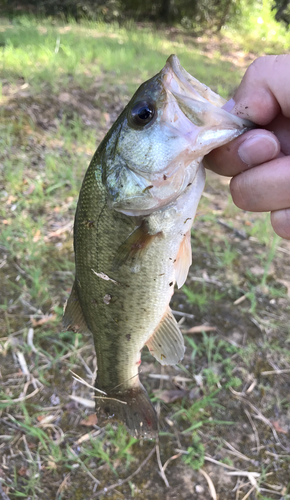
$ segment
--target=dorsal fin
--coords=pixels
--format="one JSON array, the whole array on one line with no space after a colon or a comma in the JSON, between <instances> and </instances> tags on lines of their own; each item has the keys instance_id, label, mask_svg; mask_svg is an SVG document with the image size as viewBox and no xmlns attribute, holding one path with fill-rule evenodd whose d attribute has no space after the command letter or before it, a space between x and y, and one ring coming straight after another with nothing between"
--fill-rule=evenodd
<instances>
[{"instance_id":1,"label":"dorsal fin","mask_svg":"<svg viewBox=\"0 0 290 500\"><path fill-rule=\"evenodd\" d=\"M64 314L62 322L63 326L66 330L70 330L75 332L86 333L91 333L86 323L81 306L78 296L76 283L75 281L70 295L68 300L64 307Z\"/></svg>"},{"instance_id":2,"label":"dorsal fin","mask_svg":"<svg viewBox=\"0 0 290 500\"><path fill-rule=\"evenodd\" d=\"M183 358L185 350L184 340L177 323L169 307L168 310L153 334L146 343L147 346L151 354L163 365L175 365Z\"/></svg>"},{"instance_id":3,"label":"dorsal fin","mask_svg":"<svg viewBox=\"0 0 290 500\"><path fill-rule=\"evenodd\" d=\"M177 255L175 265L174 263L175 269L175 277L178 288L182 286L186 280L188 274L189 268L192 263L191 237L191 229L185 235L182 241Z\"/></svg>"}]
</instances>

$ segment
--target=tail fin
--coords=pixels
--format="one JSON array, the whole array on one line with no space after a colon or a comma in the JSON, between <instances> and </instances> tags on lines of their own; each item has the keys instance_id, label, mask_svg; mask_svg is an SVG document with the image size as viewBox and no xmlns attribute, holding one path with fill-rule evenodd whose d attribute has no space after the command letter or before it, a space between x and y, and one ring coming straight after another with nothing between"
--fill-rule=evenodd
<instances>
[{"instance_id":1,"label":"tail fin","mask_svg":"<svg viewBox=\"0 0 290 500\"><path fill-rule=\"evenodd\" d=\"M129 389L125 392L121 393L109 393L105 398L96 398L96 412L99 418L104 419L115 419L125 424L129 433L137 438L141 438L152 439L158 437L158 420L156 412L143 386L140 384L139 386Z\"/></svg>"}]
</instances>

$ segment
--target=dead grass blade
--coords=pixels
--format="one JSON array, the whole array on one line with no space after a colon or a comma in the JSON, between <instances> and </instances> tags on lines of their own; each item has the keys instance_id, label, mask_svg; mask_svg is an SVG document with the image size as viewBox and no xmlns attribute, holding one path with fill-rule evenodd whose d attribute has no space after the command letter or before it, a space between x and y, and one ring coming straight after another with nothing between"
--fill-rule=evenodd
<instances>
[{"instance_id":1,"label":"dead grass blade","mask_svg":"<svg viewBox=\"0 0 290 500\"><path fill-rule=\"evenodd\" d=\"M93 389L93 390L103 394L106 395L106 392L102 391L103 390L98 389L84 380L84 379L75 373L71 370L70 371L73 375L74 380L75 380L86 386L91 389Z\"/></svg>"},{"instance_id":2,"label":"dead grass blade","mask_svg":"<svg viewBox=\"0 0 290 500\"><path fill-rule=\"evenodd\" d=\"M260 441L259 436L256 425L255 424L249 412L246 408L244 408L244 412L245 412L248 418L253 429L253 430L255 437L257 448L258 453L260 449Z\"/></svg>"},{"instance_id":3,"label":"dead grass blade","mask_svg":"<svg viewBox=\"0 0 290 500\"><path fill-rule=\"evenodd\" d=\"M290 369L276 369L278 370L274 370L261 372L261 375L265 376L272 375L278 375L286 373L290 373Z\"/></svg>"},{"instance_id":4,"label":"dead grass blade","mask_svg":"<svg viewBox=\"0 0 290 500\"><path fill-rule=\"evenodd\" d=\"M215 488L211 478L210 477L204 470L200 468L199 471L204 477L206 480L207 481L211 496L213 500L217 500L217 496Z\"/></svg>"},{"instance_id":5,"label":"dead grass blade","mask_svg":"<svg viewBox=\"0 0 290 500\"><path fill-rule=\"evenodd\" d=\"M255 489L255 486L253 486L242 499L242 500L246 500Z\"/></svg>"},{"instance_id":6,"label":"dead grass blade","mask_svg":"<svg viewBox=\"0 0 290 500\"><path fill-rule=\"evenodd\" d=\"M13 404L14 403L21 402L34 396L43 388L42 387L35 389L33 392L27 395L14 399L6 400L2 400L1 398L1 403L9 403Z\"/></svg>"},{"instance_id":7,"label":"dead grass blade","mask_svg":"<svg viewBox=\"0 0 290 500\"><path fill-rule=\"evenodd\" d=\"M177 454L172 456L164 463L163 467L163 471L165 471L169 463L174 460L178 458L183 454L181 453L177 453Z\"/></svg>"},{"instance_id":8,"label":"dead grass blade","mask_svg":"<svg viewBox=\"0 0 290 500\"><path fill-rule=\"evenodd\" d=\"M69 395L69 398L75 401L80 404L89 408L94 408L95 406L95 405L94 401L89 400L84 398L72 395Z\"/></svg>"}]
</instances>

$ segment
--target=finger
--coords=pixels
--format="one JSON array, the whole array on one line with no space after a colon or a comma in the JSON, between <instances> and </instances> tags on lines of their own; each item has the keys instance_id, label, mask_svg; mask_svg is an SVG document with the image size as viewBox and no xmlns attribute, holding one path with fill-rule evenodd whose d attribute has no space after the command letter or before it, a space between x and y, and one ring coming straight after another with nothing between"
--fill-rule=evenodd
<instances>
[{"instance_id":1,"label":"finger","mask_svg":"<svg viewBox=\"0 0 290 500\"><path fill-rule=\"evenodd\" d=\"M221 175L234 176L247 169L251 166L258 165L269 161L278 156L280 149L280 145L278 140L273 133L262 129L256 129L248 132L227 144L214 150L205 157L204 163L206 167Z\"/></svg>"},{"instance_id":2,"label":"finger","mask_svg":"<svg viewBox=\"0 0 290 500\"><path fill-rule=\"evenodd\" d=\"M245 210L257 212L262 211L271 211L284 209L290 207L290 156L283 156L275 159L267 163L248 170L241 173L231 179L230 188L234 203L240 208Z\"/></svg>"},{"instance_id":3,"label":"finger","mask_svg":"<svg viewBox=\"0 0 290 500\"><path fill-rule=\"evenodd\" d=\"M235 105L231 112L237 115L251 120L255 123L261 125L265 125L271 122L281 109L285 117L290 117L290 98L288 81L290 81L290 54L285 55L260 57L253 62L248 68L240 85L234 97Z\"/></svg>"},{"instance_id":4,"label":"finger","mask_svg":"<svg viewBox=\"0 0 290 500\"><path fill-rule=\"evenodd\" d=\"M271 221L274 231L281 237L285 239L289 239L290 241L290 208L287 209L274 211L271 214Z\"/></svg>"},{"instance_id":5,"label":"finger","mask_svg":"<svg viewBox=\"0 0 290 500\"><path fill-rule=\"evenodd\" d=\"M286 155L290 155L290 143L289 139L290 135L290 119L285 117L280 113L279 113L273 121L268 125L264 128L274 133L280 143L281 151Z\"/></svg>"}]
</instances>

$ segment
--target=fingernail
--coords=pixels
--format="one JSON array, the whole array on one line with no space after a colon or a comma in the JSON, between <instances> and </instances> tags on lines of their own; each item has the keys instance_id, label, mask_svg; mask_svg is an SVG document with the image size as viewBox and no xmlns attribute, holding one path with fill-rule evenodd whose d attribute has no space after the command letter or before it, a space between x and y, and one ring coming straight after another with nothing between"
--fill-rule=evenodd
<instances>
[{"instance_id":1,"label":"fingernail","mask_svg":"<svg viewBox=\"0 0 290 500\"><path fill-rule=\"evenodd\" d=\"M273 136L260 133L256 135L245 140L240 146L238 150L238 154L240 158L246 165L251 166L258 165L271 160L276 157L280 150L279 145Z\"/></svg>"},{"instance_id":2,"label":"fingernail","mask_svg":"<svg viewBox=\"0 0 290 500\"><path fill-rule=\"evenodd\" d=\"M222 107L222 109L226 110L228 112L232 112L230 111L234 108L235 104L235 101L231 98L230 100L225 103Z\"/></svg>"}]
</instances>

